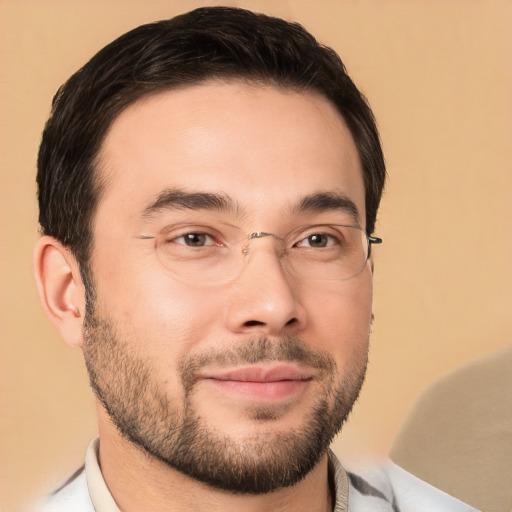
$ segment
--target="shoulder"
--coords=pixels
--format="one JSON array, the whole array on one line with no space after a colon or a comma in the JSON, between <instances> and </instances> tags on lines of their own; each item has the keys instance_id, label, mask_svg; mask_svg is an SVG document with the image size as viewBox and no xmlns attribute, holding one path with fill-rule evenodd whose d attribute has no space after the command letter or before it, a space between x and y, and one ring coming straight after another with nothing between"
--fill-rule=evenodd
<instances>
[{"instance_id":1,"label":"shoulder","mask_svg":"<svg viewBox=\"0 0 512 512\"><path fill-rule=\"evenodd\" d=\"M83 466L73 474L63 485L44 500L32 511L34 512L95 512L89 494L86 478L85 468Z\"/></svg>"},{"instance_id":2,"label":"shoulder","mask_svg":"<svg viewBox=\"0 0 512 512\"><path fill-rule=\"evenodd\" d=\"M362 476L350 474L350 482L358 492L364 496L380 494L392 504L392 510L399 512L445 512L478 512L480 511L420 479L389 460L387 462L379 466L363 472Z\"/></svg>"}]
</instances>

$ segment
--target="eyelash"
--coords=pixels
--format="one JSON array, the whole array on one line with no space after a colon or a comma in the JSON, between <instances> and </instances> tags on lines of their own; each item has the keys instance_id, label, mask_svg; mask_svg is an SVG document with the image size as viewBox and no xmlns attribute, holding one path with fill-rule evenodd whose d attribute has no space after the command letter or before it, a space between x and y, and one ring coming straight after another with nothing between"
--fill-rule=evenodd
<instances>
[{"instance_id":1,"label":"eyelash","mask_svg":"<svg viewBox=\"0 0 512 512\"><path fill-rule=\"evenodd\" d=\"M323 237L327 237L328 241L327 240L327 245L324 247L329 247L340 243L340 239L336 238L337 237L332 234L323 232L313 232L302 238L298 242L294 244L294 247L301 247L301 245L300 244L306 241L310 238L316 236Z\"/></svg>"},{"instance_id":2,"label":"eyelash","mask_svg":"<svg viewBox=\"0 0 512 512\"><path fill-rule=\"evenodd\" d=\"M207 246L222 245L215 242L214 236L208 233L199 231L189 231L182 234L167 240L167 243L177 243L189 247L203 247ZM194 235L198 235L201 237L209 238L213 243L196 246L187 244L186 242L186 238ZM183 238L184 244L176 241Z\"/></svg>"}]
</instances>

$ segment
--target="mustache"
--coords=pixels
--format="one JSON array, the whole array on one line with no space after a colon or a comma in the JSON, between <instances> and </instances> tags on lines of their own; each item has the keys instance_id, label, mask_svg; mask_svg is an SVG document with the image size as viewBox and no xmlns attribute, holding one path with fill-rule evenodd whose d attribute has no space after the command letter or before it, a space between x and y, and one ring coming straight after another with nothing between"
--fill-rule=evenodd
<instances>
[{"instance_id":1,"label":"mustache","mask_svg":"<svg viewBox=\"0 0 512 512\"><path fill-rule=\"evenodd\" d=\"M210 350L206 352L187 356L179 365L179 372L185 390L190 391L197 381L200 370L209 366L220 368L244 365L279 361L293 363L318 370L321 376L332 374L336 368L336 364L332 356L316 348L312 348L295 336L283 336L278 338L270 338L266 337L249 339L239 344L220 350Z\"/></svg>"}]
</instances>

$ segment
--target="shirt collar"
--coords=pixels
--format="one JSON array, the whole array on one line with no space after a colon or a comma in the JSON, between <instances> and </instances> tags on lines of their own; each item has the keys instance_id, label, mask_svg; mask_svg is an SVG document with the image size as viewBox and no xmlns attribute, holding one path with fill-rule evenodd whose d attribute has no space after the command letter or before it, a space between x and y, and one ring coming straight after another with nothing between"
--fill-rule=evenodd
<instances>
[{"instance_id":1,"label":"shirt collar","mask_svg":"<svg viewBox=\"0 0 512 512\"><path fill-rule=\"evenodd\" d=\"M96 512L121 512L114 500L107 486L102 474L99 463L99 438L95 438L91 443L87 451L85 463L86 479L90 497L94 508Z\"/></svg>"},{"instance_id":2,"label":"shirt collar","mask_svg":"<svg viewBox=\"0 0 512 512\"><path fill-rule=\"evenodd\" d=\"M333 492L335 499L333 510L333 512L348 512L348 504L349 486L347 473L334 453L330 449L328 452L328 472L329 480L332 484Z\"/></svg>"}]
</instances>

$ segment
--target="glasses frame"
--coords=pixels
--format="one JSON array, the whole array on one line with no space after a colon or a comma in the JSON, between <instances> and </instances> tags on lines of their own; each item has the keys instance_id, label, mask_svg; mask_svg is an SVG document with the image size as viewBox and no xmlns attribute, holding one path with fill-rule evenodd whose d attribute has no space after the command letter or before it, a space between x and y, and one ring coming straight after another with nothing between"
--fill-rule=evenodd
<instances>
[{"instance_id":1,"label":"glasses frame","mask_svg":"<svg viewBox=\"0 0 512 512\"><path fill-rule=\"evenodd\" d=\"M383 238L373 236L366 233L361 227L348 224L336 224L335 226L343 227L357 230L367 239L367 251L365 263L370 259L371 253L372 245L379 245L383 243ZM271 237L281 241L285 239L271 232L261 231L253 231L244 237L246 241L246 245L242 249L242 254L247 255L249 251L250 242L255 239L267 237ZM363 269L365 265L362 265L360 269L354 274L348 277L338 280L341 281L345 281L357 276ZM158 238L157 236L147 235L140 237L146 239L153 239ZM316 226L308 226L308 228L313 228ZM295 232L302 228L298 228Z\"/></svg>"}]
</instances>

